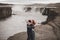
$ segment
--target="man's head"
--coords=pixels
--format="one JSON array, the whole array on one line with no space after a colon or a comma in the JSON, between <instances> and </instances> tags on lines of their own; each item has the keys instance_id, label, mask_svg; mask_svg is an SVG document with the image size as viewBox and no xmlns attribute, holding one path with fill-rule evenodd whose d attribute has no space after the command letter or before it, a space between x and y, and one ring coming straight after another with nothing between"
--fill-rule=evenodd
<instances>
[{"instance_id":1,"label":"man's head","mask_svg":"<svg viewBox=\"0 0 60 40\"><path fill-rule=\"evenodd\" d=\"M31 23L31 20L29 20L27 21Z\"/></svg>"}]
</instances>

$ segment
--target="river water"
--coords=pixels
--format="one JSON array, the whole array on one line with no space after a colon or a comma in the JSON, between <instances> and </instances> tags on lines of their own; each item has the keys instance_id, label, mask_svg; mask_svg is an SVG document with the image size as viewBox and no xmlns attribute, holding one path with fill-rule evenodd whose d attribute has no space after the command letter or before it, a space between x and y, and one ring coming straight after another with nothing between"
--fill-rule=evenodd
<instances>
[{"instance_id":1,"label":"river water","mask_svg":"<svg viewBox=\"0 0 60 40\"><path fill-rule=\"evenodd\" d=\"M46 20L46 17L42 16L41 13L37 12L38 13L34 12L30 12L24 13L26 12L22 13L24 12L20 13L19 12L17 13L16 11L16 15L13 15L5 20L1 20L0 23L0 40L7 40L7 38L17 33L21 32L26 31L26 20L30 19L34 19L36 22L37 23L41 23L41 22Z\"/></svg>"}]
</instances>

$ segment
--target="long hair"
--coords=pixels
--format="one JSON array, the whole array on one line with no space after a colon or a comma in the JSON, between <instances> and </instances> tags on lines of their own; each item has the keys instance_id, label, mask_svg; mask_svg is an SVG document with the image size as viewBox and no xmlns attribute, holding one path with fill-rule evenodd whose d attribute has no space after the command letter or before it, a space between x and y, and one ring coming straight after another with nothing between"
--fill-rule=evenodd
<instances>
[{"instance_id":1,"label":"long hair","mask_svg":"<svg viewBox=\"0 0 60 40\"><path fill-rule=\"evenodd\" d=\"M35 25L37 23L33 20L32 19L32 24Z\"/></svg>"}]
</instances>

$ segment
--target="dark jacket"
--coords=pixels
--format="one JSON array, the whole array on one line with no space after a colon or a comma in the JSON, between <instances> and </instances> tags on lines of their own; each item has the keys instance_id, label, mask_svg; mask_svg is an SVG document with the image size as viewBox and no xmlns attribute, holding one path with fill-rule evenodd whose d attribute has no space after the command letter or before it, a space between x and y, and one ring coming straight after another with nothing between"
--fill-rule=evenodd
<instances>
[{"instance_id":1,"label":"dark jacket","mask_svg":"<svg viewBox=\"0 0 60 40\"><path fill-rule=\"evenodd\" d=\"M27 40L35 40L35 32L31 29L34 29L34 25L30 24L32 25L28 25L27 23L27 33L28 37Z\"/></svg>"},{"instance_id":2,"label":"dark jacket","mask_svg":"<svg viewBox=\"0 0 60 40\"><path fill-rule=\"evenodd\" d=\"M29 25L27 23L27 32L32 32L33 30L31 29L34 29L34 25L33 24Z\"/></svg>"}]
</instances>

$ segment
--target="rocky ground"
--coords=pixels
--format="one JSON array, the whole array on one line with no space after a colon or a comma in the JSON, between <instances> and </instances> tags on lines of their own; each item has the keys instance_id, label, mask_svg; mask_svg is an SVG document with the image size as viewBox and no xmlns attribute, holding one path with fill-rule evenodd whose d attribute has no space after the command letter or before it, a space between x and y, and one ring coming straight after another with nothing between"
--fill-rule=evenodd
<instances>
[{"instance_id":1,"label":"rocky ground","mask_svg":"<svg viewBox=\"0 0 60 40\"><path fill-rule=\"evenodd\" d=\"M35 40L57 40L57 38L53 31L52 27L48 25L38 25L37 27L36 25L35 32ZM22 33L18 33L8 38L7 40L27 40L27 33L25 32L20 32Z\"/></svg>"}]
</instances>

